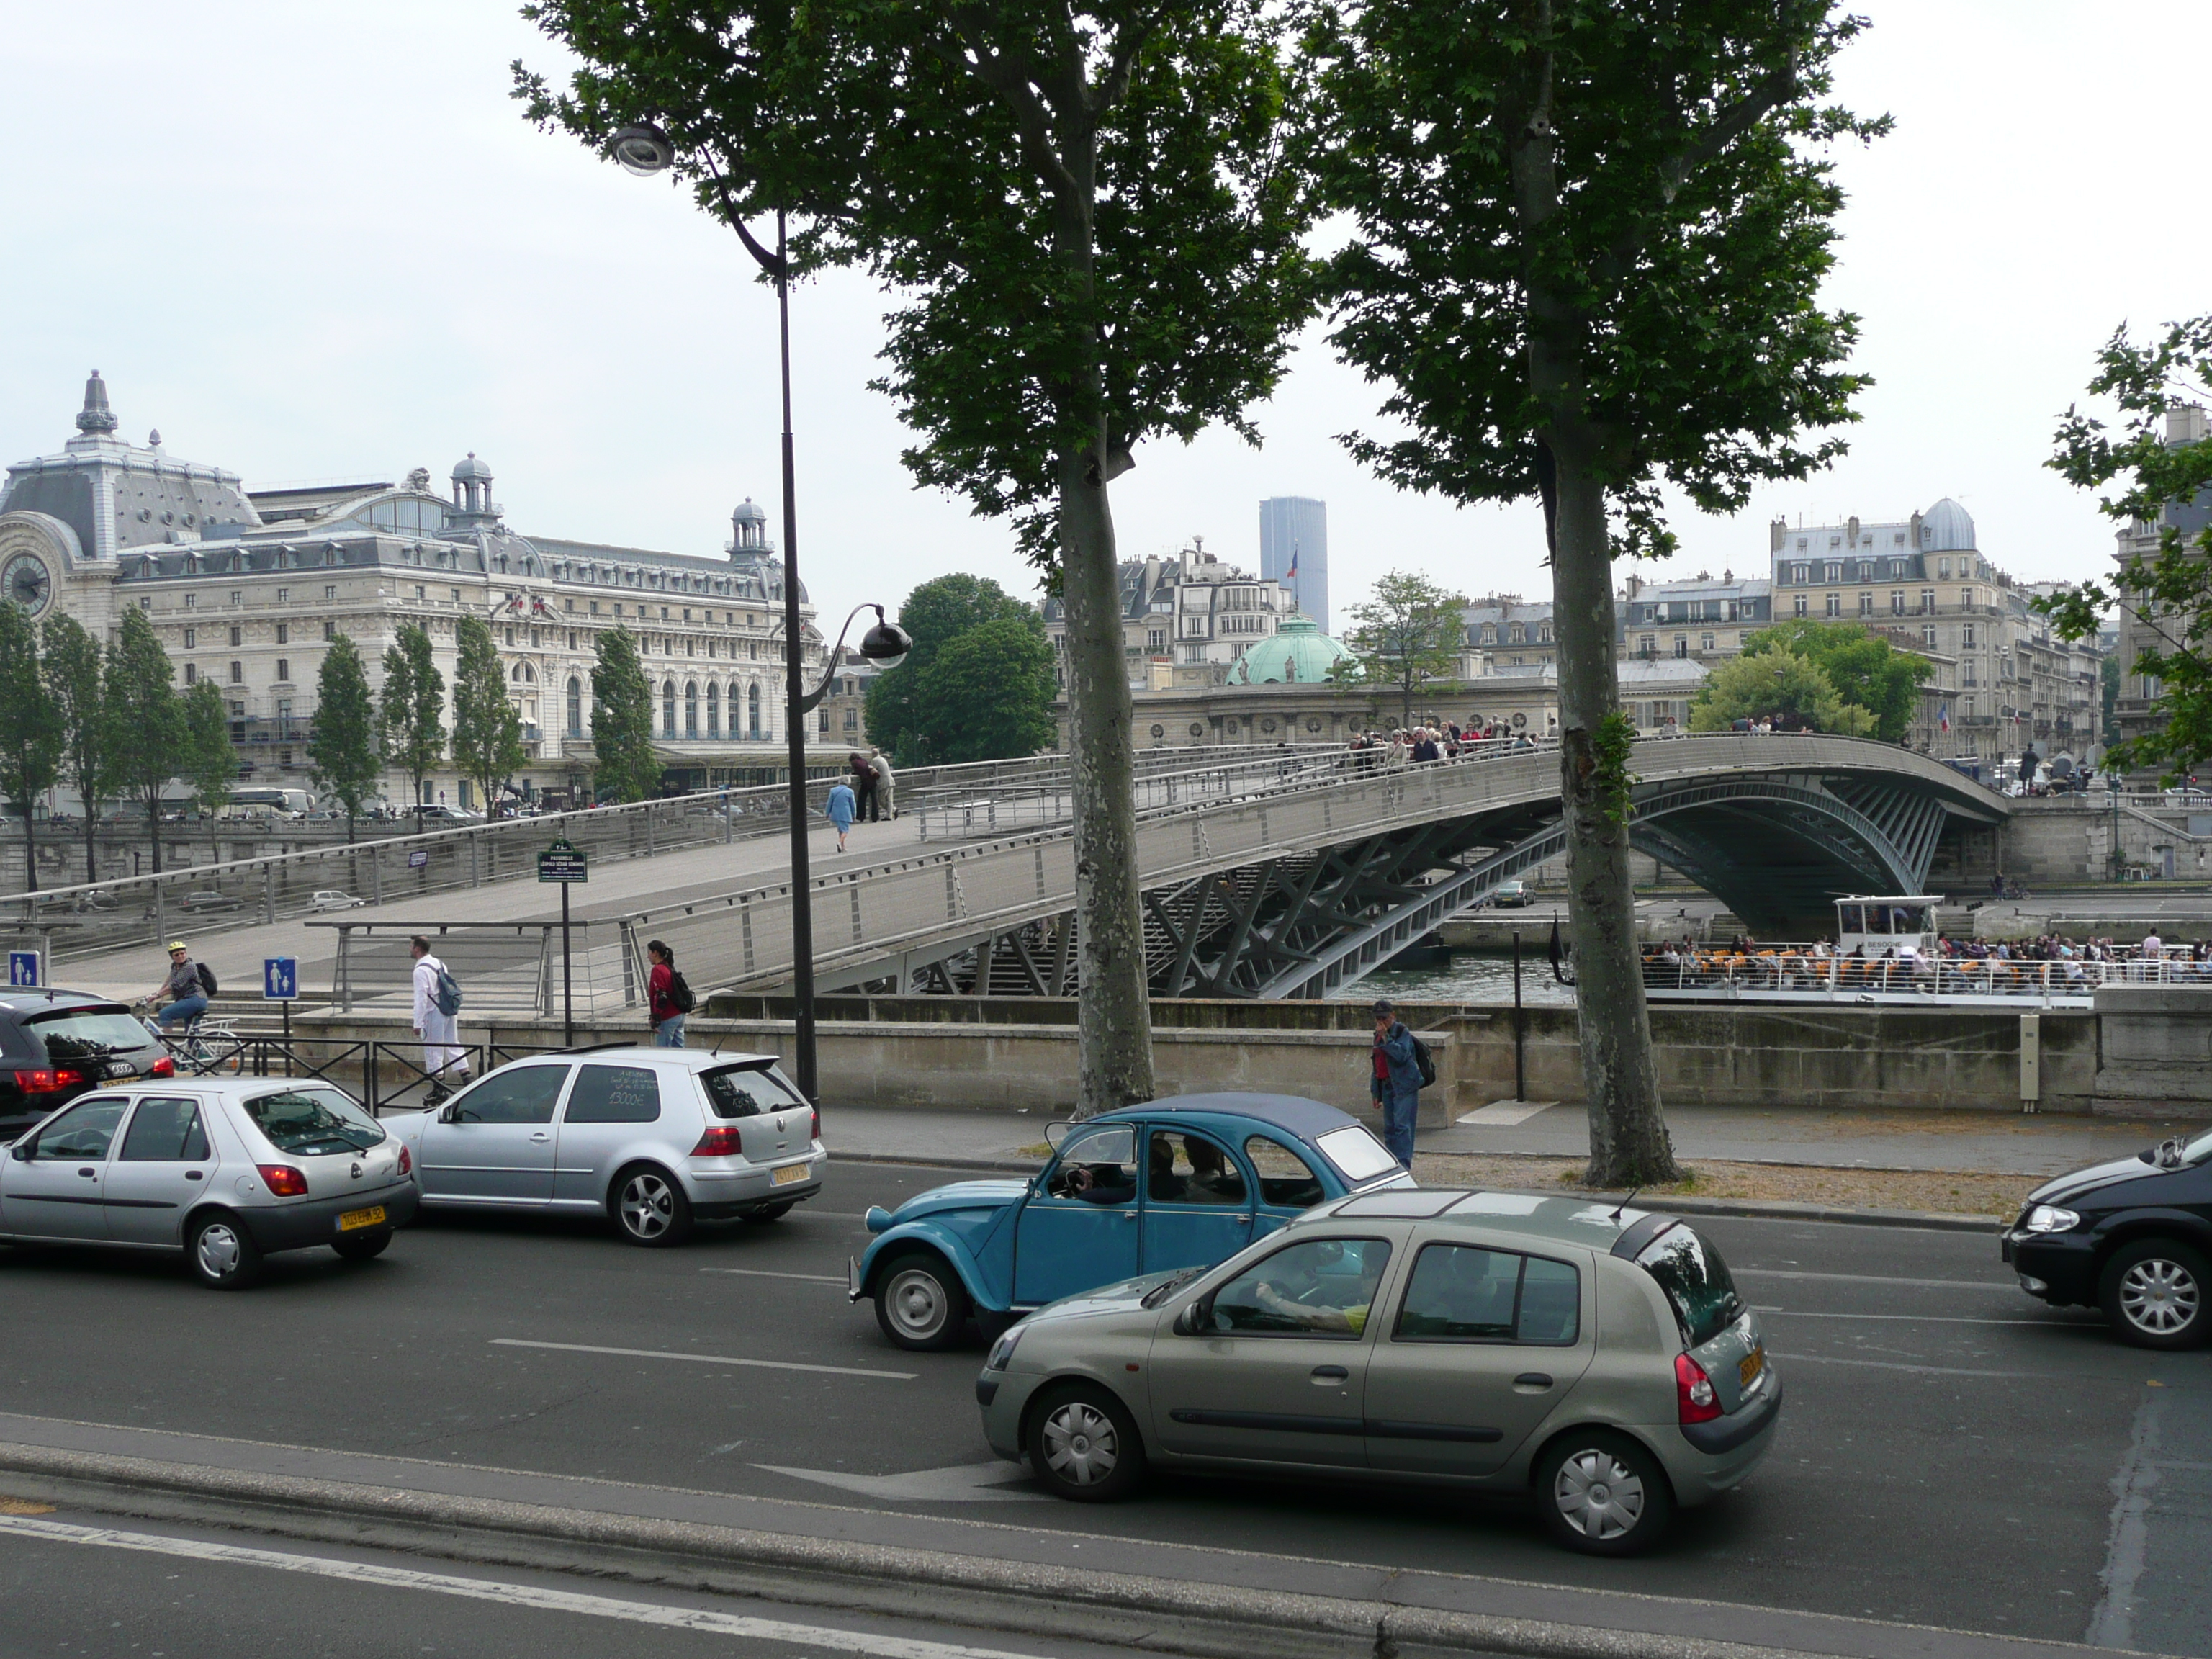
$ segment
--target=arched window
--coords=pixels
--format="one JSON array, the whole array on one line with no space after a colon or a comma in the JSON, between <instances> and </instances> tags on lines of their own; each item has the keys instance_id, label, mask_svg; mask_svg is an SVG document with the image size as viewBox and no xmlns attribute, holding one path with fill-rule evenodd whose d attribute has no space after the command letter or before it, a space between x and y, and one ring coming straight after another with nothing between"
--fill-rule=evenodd
<instances>
[{"instance_id":1,"label":"arched window","mask_svg":"<svg viewBox=\"0 0 2212 1659\"><path fill-rule=\"evenodd\" d=\"M747 696L748 710L748 736L755 740L762 738L762 702L760 687L756 684L750 687Z\"/></svg>"},{"instance_id":2,"label":"arched window","mask_svg":"<svg viewBox=\"0 0 2212 1659\"><path fill-rule=\"evenodd\" d=\"M700 708L699 686L696 681L687 682L684 696L684 737L695 739L700 735L699 720Z\"/></svg>"},{"instance_id":3,"label":"arched window","mask_svg":"<svg viewBox=\"0 0 2212 1659\"><path fill-rule=\"evenodd\" d=\"M677 734L676 689L673 680L664 682L663 693L663 737L672 739Z\"/></svg>"},{"instance_id":4,"label":"arched window","mask_svg":"<svg viewBox=\"0 0 2212 1659\"><path fill-rule=\"evenodd\" d=\"M580 739L582 736L582 688L580 678L572 675L567 682L567 734L570 738Z\"/></svg>"},{"instance_id":5,"label":"arched window","mask_svg":"<svg viewBox=\"0 0 2212 1659\"><path fill-rule=\"evenodd\" d=\"M707 690L707 735L711 738L718 738L721 736L720 720L720 690L718 684L710 684Z\"/></svg>"}]
</instances>

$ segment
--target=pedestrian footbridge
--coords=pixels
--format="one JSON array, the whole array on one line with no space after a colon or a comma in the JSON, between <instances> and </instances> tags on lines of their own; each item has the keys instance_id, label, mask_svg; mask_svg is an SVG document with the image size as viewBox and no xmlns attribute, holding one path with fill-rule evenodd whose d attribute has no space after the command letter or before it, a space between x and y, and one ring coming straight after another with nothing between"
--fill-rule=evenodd
<instances>
[{"instance_id":1,"label":"pedestrian footbridge","mask_svg":"<svg viewBox=\"0 0 2212 1659\"><path fill-rule=\"evenodd\" d=\"M1319 996L1401 951L1441 921L1565 850L1555 746L1500 747L1447 762L1389 769L1376 751L1284 751L1146 777L1140 782L1137 840L1151 979L1158 994L1276 998ZM1834 896L1851 891L1922 892L1939 843L1964 826L2002 823L2009 804L1939 763L1893 746L1857 738L1729 732L1640 740L1634 750L1631 842L1717 896L1756 930L1788 933L1828 918ZM1041 775L1028 785L925 821L919 854L819 878L811 885L817 988L1058 995L1074 988L1073 850L1065 781ZM696 898L626 919L637 935L666 939L696 985L768 993L788 982L792 969L791 889L785 883Z\"/></svg>"}]
</instances>

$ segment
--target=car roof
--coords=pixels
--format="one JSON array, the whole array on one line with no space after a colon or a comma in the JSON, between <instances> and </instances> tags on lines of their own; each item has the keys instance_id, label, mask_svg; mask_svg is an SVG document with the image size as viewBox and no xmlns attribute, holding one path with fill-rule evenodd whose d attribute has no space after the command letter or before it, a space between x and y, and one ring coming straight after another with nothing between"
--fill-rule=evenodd
<instances>
[{"instance_id":1,"label":"car roof","mask_svg":"<svg viewBox=\"0 0 2212 1659\"><path fill-rule=\"evenodd\" d=\"M106 1012L129 1012L125 1005L112 998L62 989L47 990L0 991L0 1009L28 1016L46 1011L94 1008Z\"/></svg>"},{"instance_id":2,"label":"car roof","mask_svg":"<svg viewBox=\"0 0 2212 1659\"><path fill-rule=\"evenodd\" d=\"M1479 1189L1421 1188L1373 1190L1310 1209L1295 1224L1364 1219L1411 1219L1426 1223L1431 1240L1459 1230L1537 1242L1571 1244L1609 1253L1621 1237L1646 1221L1660 1224L1644 1230L1655 1235L1674 1218L1610 1200Z\"/></svg>"},{"instance_id":3,"label":"car roof","mask_svg":"<svg viewBox=\"0 0 2212 1659\"><path fill-rule=\"evenodd\" d=\"M654 1044L606 1043L517 1055L502 1065L515 1065L529 1061L562 1060L583 1058L602 1060L615 1059L685 1066L696 1073L732 1066L781 1066L781 1056L774 1053L729 1050L672 1049Z\"/></svg>"},{"instance_id":4,"label":"car roof","mask_svg":"<svg viewBox=\"0 0 2212 1659\"><path fill-rule=\"evenodd\" d=\"M1229 1116L1257 1121L1310 1143L1335 1130L1358 1126L1358 1120L1337 1108L1305 1097L1273 1094L1225 1091L1179 1096L1103 1114L1089 1122L1115 1122L1166 1115L1200 1117Z\"/></svg>"}]
</instances>

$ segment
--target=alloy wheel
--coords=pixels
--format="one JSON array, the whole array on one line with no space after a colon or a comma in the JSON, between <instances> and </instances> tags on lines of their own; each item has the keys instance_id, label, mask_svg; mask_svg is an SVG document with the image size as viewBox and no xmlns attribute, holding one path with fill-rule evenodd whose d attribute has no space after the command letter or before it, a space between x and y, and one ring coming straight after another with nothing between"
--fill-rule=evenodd
<instances>
[{"instance_id":1,"label":"alloy wheel","mask_svg":"<svg viewBox=\"0 0 2212 1659\"><path fill-rule=\"evenodd\" d=\"M1091 1486L1109 1479L1120 1460L1119 1437L1110 1419L1085 1401L1070 1401L1052 1410L1043 1424L1042 1442L1047 1462L1054 1474L1072 1486Z\"/></svg>"},{"instance_id":2,"label":"alloy wheel","mask_svg":"<svg viewBox=\"0 0 2212 1659\"><path fill-rule=\"evenodd\" d=\"M2148 1335L2172 1337L2188 1328L2199 1316L2202 1291L2195 1276L2180 1262L2153 1255L2130 1264L2120 1278L2119 1301L2123 1314L2130 1324Z\"/></svg>"},{"instance_id":3,"label":"alloy wheel","mask_svg":"<svg viewBox=\"0 0 2212 1659\"><path fill-rule=\"evenodd\" d=\"M884 1291L884 1304L893 1324L908 1340L923 1343L934 1338L945 1328L950 1310L945 1288L933 1273L919 1267L908 1267L896 1273Z\"/></svg>"},{"instance_id":4,"label":"alloy wheel","mask_svg":"<svg viewBox=\"0 0 2212 1659\"><path fill-rule=\"evenodd\" d=\"M228 1224L216 1221L200 1230L195 1247L197 1260L203 1273L210 1279L220 1280L228 1278L238 1270L242 1254L239 1237Z\"/></svg>"},{"instance_id":5,"label":"alloy wheel","mask_svg":"<svg viewBox=\"0 0 2212 1659\"><path fill-rule=\"evenodd\" d=\"M1607 1450L1594 1448L1571 1455L1562 1462L1553 1483L1553 1500L1567 1524L1582 1535L1599 1542L1617 1539L1633 1530L1644 1516L1647 1498L1643 1480L1635 1471Z\"/></svg>"},{"instance_id":6,"label":"alloy wheel","mask_svg":"<svg viewBox=\"0 0 2212 1659\"><path fill-rule=\"evenodd\" d=\"M622 1224L633 1237L646 1241L656 1240L665 1235L674 1223L675 1199L669 1184L658 1175L641 1170L624 1185L620 1204Z\"/></svg>"}]
</instances>

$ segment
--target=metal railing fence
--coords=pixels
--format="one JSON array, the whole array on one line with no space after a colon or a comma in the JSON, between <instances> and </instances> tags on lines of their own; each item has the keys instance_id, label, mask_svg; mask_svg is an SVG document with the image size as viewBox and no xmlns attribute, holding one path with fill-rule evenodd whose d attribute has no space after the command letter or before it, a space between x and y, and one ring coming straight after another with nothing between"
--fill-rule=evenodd
<instances>
[{"instance_id":1,"label":"metal railing fence","mask_svg":"<svg viewBox=\"0 0 2212 1659\"><path fill-rule=\"evenodd\" d=\"M1779 992L1842 998L1866 995L2087 1000L2103 986L2212 986L2212 961L2167 957L2105 961L2075 958L1958 958L1917 953L1912 957L1870 958L1818 953L1811 944L1773 944L1747 951L1709 950L1675 952L1669 961L1663 947L1644 947L1642 976L1648 992Z\"/></svg>"}]
</instances>

